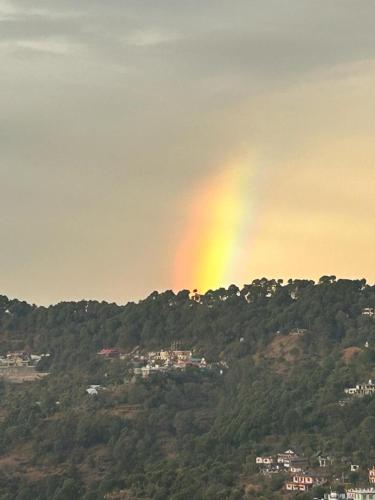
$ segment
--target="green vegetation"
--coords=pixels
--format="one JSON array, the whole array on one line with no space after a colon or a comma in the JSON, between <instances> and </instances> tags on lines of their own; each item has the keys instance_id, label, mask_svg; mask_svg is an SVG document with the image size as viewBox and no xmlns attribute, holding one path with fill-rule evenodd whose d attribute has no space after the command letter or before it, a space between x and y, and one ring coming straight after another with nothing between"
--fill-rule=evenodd
<instances>
[{"instance_id":1,"label":"green vegetation","mask_svg":"<svg viewBox=\"0 0 375 500\"><path fill-rule=\"evenodd\" d=\"M208 292L197 299L191 299L188 291L153 293L144 301L123 306L96 302L63 303L45 308L0 296L0 321L1 355L10 350L24 349L52 355L42 359L38 368L51 374L35 383L0 384L0 500L60 500L117 498L174 500L263 498L268 500L283 498L281 476L269 479L258 476L255 464L256 454L274 453L295 445L315 464L318 452L337 456L336 474L347 473L345 480L355 484L365 480L366 467L375 465L375 397L357 398L342 406L337 403L344 398L344 388L375 376L375 318L361 314L363 307L375 307L375 288L364 281L337 280L327 275L316 284L306 280L289 281L257 280L240 290L235 286ZM211 362L222 360L228 363L228 370L200 370L194 368L132 381L131 366L126 360L102 360L95 354L103 347L118 347L127 352L138 346L144 350L160 349L178 341ZM349 474L348 467L341 469L341 457L348 457L361 465L360 472ZM85 393L89 384L100 384L105 388L95 397ZM304 330L300 335L289 334L297 328ZM309 494L301 494L295 498L314 498Z\"/></svg>"}]
</instances>

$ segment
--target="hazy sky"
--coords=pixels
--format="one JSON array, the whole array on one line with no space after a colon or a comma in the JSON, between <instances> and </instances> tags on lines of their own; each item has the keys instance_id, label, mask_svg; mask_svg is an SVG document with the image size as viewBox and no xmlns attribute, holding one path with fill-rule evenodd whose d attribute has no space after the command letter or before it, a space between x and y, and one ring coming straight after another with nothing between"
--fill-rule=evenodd
<instances>
[{"instance_id":1,"label":"hazy sky","mask_svg":"<svg viewBox=\"0 0 375 500\"><path fill-rule=\"evenodd\" d=\"M324 274L375 280L375 56L375 0L146 0L0 0L0 292L42 304L71 299L92 298L122 302L146 296L155 289L201 287L246 283L257 277L318 277ZM214 262L209 279L207 272L210 257Z\"/></svg>"}]
</instances>

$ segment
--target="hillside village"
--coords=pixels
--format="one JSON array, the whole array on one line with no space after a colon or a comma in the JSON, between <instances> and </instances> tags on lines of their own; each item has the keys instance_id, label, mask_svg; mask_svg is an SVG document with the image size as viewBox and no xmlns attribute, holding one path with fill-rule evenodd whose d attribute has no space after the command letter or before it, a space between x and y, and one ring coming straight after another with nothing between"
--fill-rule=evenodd
<instances>
[{"instance_id":1,"label":"hillside village","mask_svg":"<svg viewBox=\"0 0 375 500\"><path fill-rule=\"evenodd\" d=\"M0 379L10 382L19 383L39 380L47 375L47 373L37 371L37 367L42 358L49 357L51 354L42 354L38 355L25 351L10 351L12 352L7 352L5 356L0 356Z\"/></svg>"},{"instance_id":2,"label":"hillside village","mask_svg":"<svg viewBox=\"0 0 375 500\"><path fill-rule=\"evenodd\" d=\"M285 477L284 488L286 492L307 492L315 487L328 485L333 489L330 494L325 494L324 498L329 500L338 499L371 500L375 500L375 487L370 486L375 484L375 466L368 470L368 484L358 488L348 487L345 491L337 492L333 491L335 484L341 483L348 479L349 472L355 473L360 469L360 465L352 463L349 458L343 457L339 460L335 457L331 455L324 455L318 454L310 460L306 457L298 453L293 449L289 449L275 455L265 455L256 457L255 462L259 468L259 474L269 478L274 477L275 474L279 474Z\"/></svg>"},{"instance_id":3,"label":"hillside village","mask_svg":"<svg viewBox=\"0 0 375 500\"><path fill-rule=\"evenodd\" d=\"M283 286L274 281L259 281L240 290L235 287L192 297L186 293L153 294L142 302L125 306L84 301L42 308L4 299L0 309L0 331L3 348L0 362L2 398L0 402L0 481L6 492L5 500L49 500L64 489L65 499L83 498L87 500L169 498L184 500L195 498L242 500L314 500L374 500L375 454L374 382L375 376L375 290L362 282L335 281L331 277L322 279L320 284L293 282ZM21 383L14 384L11 376L15 370ZM34 375L34 380L23 375L23 369Z\"/></svg>"},{"instance_id":4,"label":"hillside village","mask_svg":"<svg viewBox=\"0 0 375 500\"><path fill-rule=\"evenodd\" d=\"M292 449L273 455L256 456L255 462L259 467L259 474L267 479L279 475L285 477L284 484L284 492L289 493L308 492L319 486L330 487L332 492L324 494L324 500L375 500L375 482L375 466L368 470L368 484L358 488L349 487L344 491L334 492L335 485L348 479L348 473L356 473L360 470L361 466L352 462L348 457L337 458L331 454L327 455L318 454L313 457L308 458ZM193 367L205 370L219 367L221 374L228 365L224 362L208 364L204 357L194 357L191 350L177 349L174 343L170 348L142 353L138 347L129 353L123 353L119 348L103 348L96 354L100 358L108 361L115 360L125 360L131 364L133 376L140 376L146 378L155 373L168 373L177 370L184 370L188 367ZM347 397L363 397L375 395L375 386L371 379L366 383L361 383L353 387L345 388L344 392ZM308 329L294 328L288 333L292 337L301 337L307 333ZM101 387L92 385L86 392L97 395ZM366 309L362 311L362 315L372 317L372 308L370 312ZM369 348L368 341L364 347ZM280 336L280 331L275 333Z\"/></svg>"},{"instance_id":5,"label":"hillside village","mask_svg":"<svg viewBox=\"0 0 375 500\"><path fill-rule=\"evenodd\" d=\"M201 370L209 370L215 367L222 373L224 368L229 368L225 362L211 363L207 363L205 357L201 357L193 356L192 350L187 350L177 349L174 344L168 349L163 349L159 351L153 351L142 353L138 347L129 353L122 353L118 348L103 348L97 354L98 357L109 361L117 359L125 361L130 365L132 373L136 376L148 377L152 374L161 373L168 373L176 370L183 371L189 368L197 368Z\"/></svg>"}]
</instances>

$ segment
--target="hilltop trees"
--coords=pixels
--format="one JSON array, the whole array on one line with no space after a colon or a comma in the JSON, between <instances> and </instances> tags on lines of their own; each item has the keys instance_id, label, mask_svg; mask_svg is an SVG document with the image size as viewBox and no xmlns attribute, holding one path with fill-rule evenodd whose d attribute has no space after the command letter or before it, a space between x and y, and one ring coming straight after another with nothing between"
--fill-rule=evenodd
<instances>
[{"instance_id":1,"label":"hilltop trees","mask_svg":"<svg viewBox=\"0 0 375 500\"><path fill-rule=\"evenodd\" d=\"M39 369L51 372L48 377L38 383L18 387L0 384L0 449L4 457L23 452L26 463L42 472L40 479L17 481L12 473L2 478L0 500L14 498L43 500L71 498L101 499L109 491L124 490L134 499L159 498L185 499L196 498L279 498L280 481L261 483L251 463L256 453L272 453L281 448L298 445L306 455L313 457L318 450L341 457L349 456L366 466L375 463L375 401L370 397L354 400L340 406L344 388L375 375L375 322L373 317L361 314L364 307L375 307L375 288L362 280L343 280L324 275L317 284L309 280L278 280L262 278L240 288L234 285L200 294L187 291L154 293L139 303L122 306L95 301L67 302L46 308L33 306L0 295L0 327L2 355L9 350L30 348L35 352L52 354L40 363ZM118 347L128 352L137 347L142 351L167 348L174 341L213 362L224 361L229 369L200 372L193 369L129 383L131 368L125 360L105 361L95 355L102 347ZM87 384L103 384L107 389L94 398L86 395ZM247 482L261 486L246 497Z\"/></svg>"}]
</instances>

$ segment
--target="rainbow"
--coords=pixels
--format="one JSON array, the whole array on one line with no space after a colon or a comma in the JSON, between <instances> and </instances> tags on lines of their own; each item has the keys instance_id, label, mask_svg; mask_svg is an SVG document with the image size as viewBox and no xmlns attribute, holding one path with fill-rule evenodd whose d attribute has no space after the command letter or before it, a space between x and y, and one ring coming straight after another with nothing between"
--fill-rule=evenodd
<instances>
[{"instance_id":1,"label":"rainbow","mask_svg":"<svg viewBox=\"0 0 375 500\"><path fill-rule=\"evenodd\" d=\"M205 180L185 201L184 208L188 213L186 226L178 243L175 257L174 270L174 289L197 289L202 293L210 289L214 289L231 284L239 279L246 279L249 266L249 247L253 208L251 189L254 172L248 162L241 162L228 166L215 176Z\"/></svg>"}]
</instances>

